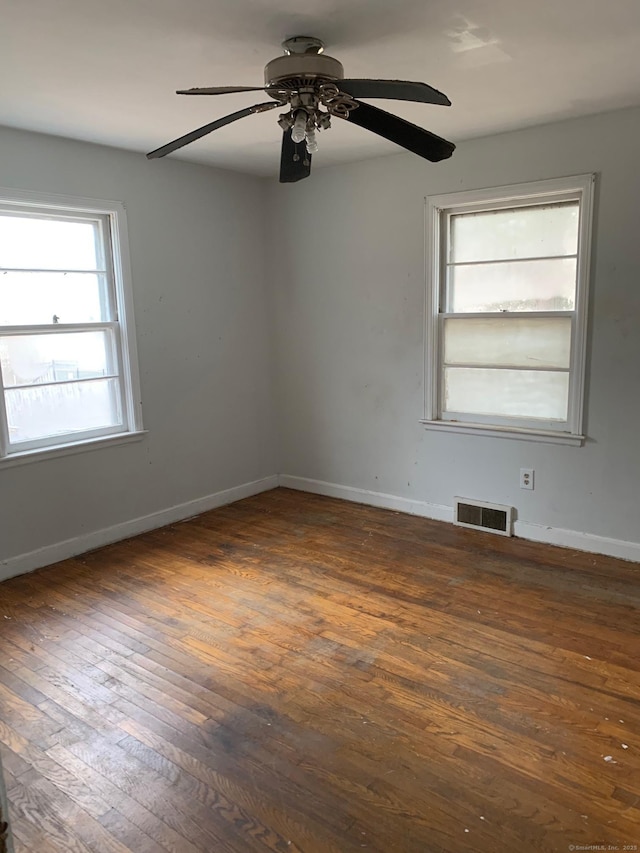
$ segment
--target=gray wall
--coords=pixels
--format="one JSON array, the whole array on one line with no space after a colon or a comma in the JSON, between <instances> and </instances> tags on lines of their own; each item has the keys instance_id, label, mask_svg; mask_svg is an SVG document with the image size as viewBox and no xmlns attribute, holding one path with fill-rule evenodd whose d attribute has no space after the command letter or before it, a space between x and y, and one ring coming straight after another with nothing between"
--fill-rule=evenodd
<instances>
[{"instance_id":1,"label":"gray wall","mask_svg":"<svg viewBox=\"0 0 640 853\"><path fill-rule=\"evenodd\" d=\"M142 155L36 134L0 129L0 186L123 201L127 207L144 422L148 435L141 441L8 468L0 467L0 561L175 506L277 473L271 367L272 363L264 257L265 181L169 160L149 162Z\"/></svg>"},{"instance_id":2,"label":"gray wall","mask_svg":"<svg viewBox=\"0 0 640 853\"><path fill-rule=\"evenodd\" d=\"M144 420L148 435L140 441L6 469L0 465L0 561L130 522L279 472L450 508L454 494L511 504L525 522L637 543L640 539L637 487L640 471L635 425L640 421L640 238L639 110L629 110L463 143L449 163L431 165L404 154L318 171L305 183L286 186L169 160L150 163L138 154L7 129L0 131L0 186L124 201L128 213ZM590 172L598 173L587 394L586 445L580 448L428 431L419 422L423 406L424 195ZM518 489L519 467L536 469L535 492ZM271 283L264 272L270 260Z\"/></svg>"},{"instance_id":3,"label":"gray wall","mask_svg":"<svg viewBox=\"0 0 640 853\"><path fill-rule=\"evenodd\" d=\"M276 295L277 366L281 438L280 472L451 507L455 495L511 504L525 522L634 542L640 542L638 426L640 415L640 110L628 110L462 143L450 161L434 165L405 154L319 171L301 185L271 185L273 239L285 239L286 249L272 273ZM590 172L598 172L586 417L587 444L573 447L429 431L418 422L423 409L424 195L494 186ZM518 488L519 467L535 468L536 488L531 493Z\"/></svg>"}]
</instances>

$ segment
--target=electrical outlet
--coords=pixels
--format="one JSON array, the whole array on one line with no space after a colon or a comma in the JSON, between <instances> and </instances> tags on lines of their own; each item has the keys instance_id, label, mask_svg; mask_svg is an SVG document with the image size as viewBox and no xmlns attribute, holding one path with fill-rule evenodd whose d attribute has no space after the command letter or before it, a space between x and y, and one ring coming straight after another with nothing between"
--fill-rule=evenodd
<instances>
[{"instance_id":1,"label":"electrical outlet","mask_svg":"<svg viewBox=\"0 0 640 853\"><path fill-rule=\"evenodd\" d=\"M520 468L520 489L534 490L534 469Z\"/></svg>"}]
</instances>

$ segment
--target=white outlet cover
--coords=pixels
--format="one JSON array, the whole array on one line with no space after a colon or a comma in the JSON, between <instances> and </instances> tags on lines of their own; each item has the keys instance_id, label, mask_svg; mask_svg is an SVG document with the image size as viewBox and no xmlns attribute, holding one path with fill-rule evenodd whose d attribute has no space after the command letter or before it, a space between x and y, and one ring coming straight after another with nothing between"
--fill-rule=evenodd
<instances>
[{"instance_id":1,"label":"white outlet cover","mask_svg":"<svg viewBox=\"0 0 640 853\"><path fill-rule=\"evenodd\" d=\"M520 468L520 488L523 489L534 490L534 469Z\"/></svg>"}]
</instances>

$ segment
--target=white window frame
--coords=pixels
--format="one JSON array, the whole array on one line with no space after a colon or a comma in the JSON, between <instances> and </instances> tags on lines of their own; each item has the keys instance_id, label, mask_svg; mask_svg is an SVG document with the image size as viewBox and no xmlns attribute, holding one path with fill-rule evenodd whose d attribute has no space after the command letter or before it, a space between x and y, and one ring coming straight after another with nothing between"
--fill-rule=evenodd
<instances>
[{"instance_id":1,"label":"white window frame","mask_svg":"<svg viewBox=\"0 0 640 853\"><path fill-rule=\"evenodd\" d=\"M595 174L587 174L571 177L432 196L425 198L425 257L426 287L425 312L425 394L424 417L420 420L427 428L469 434L476 434L578 445L584 442L583 427L591 247ZM569 380L569 401L567 427L560 429L555 423L541 421L533 425L529 420L473 415L460 415L459 419L443 418L441 406L443 363L443 346L442 323L446 316L489 319L506 315L489 313L473 314L448 314L441 309L446 306L446 258L448 219L451 215L553 203L578 200L580 207L577 259L576 303L574 312L544 312L551 316L573 316ZM509 316L525 318L528 312L511 312Z\"/></svg>"},{"instance_id":2,"label":"white window frame","mask_svg":"<svg viewBox=\"0 0 640 853\"><path fill-rule=\"evenodd\" d=\"M134 317L126 212L124 205L120 202L4 188L0 188L0 209L4 212L14 210L46 218L96 222L101 232L107 283L105 296L109 303L110 320L100 322L46 325L5 326L0 329L2 336L25 334L48 334L90 331L108 331L110 343L109 359L116 366L119 400L123 423L115 426L56 436L10 445L3 389L0 374L0 468L24 462L136 439L144 435Z\"/></svg>"}]
</instances>

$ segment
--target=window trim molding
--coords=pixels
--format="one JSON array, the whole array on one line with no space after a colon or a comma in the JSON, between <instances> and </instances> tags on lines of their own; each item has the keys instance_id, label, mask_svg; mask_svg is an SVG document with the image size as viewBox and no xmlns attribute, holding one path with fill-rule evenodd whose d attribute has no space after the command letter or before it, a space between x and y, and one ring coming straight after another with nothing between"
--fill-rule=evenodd
<instances>
[{"instance_id":1,"label":"window trim molding","mask_svg":"<svg viewBox=\"0 0 640 853\"><path fill-rule=\"evenodd\" d=\"M126 208L124 203L119 201L49 193L5 187L0 187L0 205L7 207L31 208L34 213L50 214L53 219L58 211L61 219L68 213L99 217L109 225L102 237L111 250L106 258L107 269L112 273L114 306L115 326L113 330L122 383L123 430L114 434L104 434L90 439L82 438L75 441L68 434L57 444L51 443L41 448L10 449L6 427L6 415L3 393L0 402L3 416L0 420L0 466L69 453L75 448L85 449L105 443L116 443L145 434L143 427L137 344L135 330L133 295Z\"/></svg>"},{"instance_id":2,"label":"window trim molding","mask_svg":"<svg viewBox=\"0 0 640 853\"><path fill-rule=\"evenodd\" d=\"M426 295L424 305L424 412L420 422L427 428L477 435L488 435L572 444L583 444L584 405L587 351L589 292L591 273L593 211L596 173L573 176L429 196L425 197L424 246ZM497 423L492 425L473 423L473 417L463 423L440 419L439 395L442 337L440 333L441 278L442 262L446 249L446 229L441 227L441 212L453 209L458 213L469 213L485 209L497 209L526 204L536 205L546 201L561 201L564 195L567 199L580 197L579 245L577 263L575 320L571 358L573 376L571 382L569 408L571 419L568 430L555 430L514 427Z\"/></svg>"},{"instance_id":3,"label":"window trim molding","mask_svg":"<svg viewBox=\"0 0 640 853\"><path fill-rule=\"evenodd\" d=\"M38 462L72 455L84 452L142 440L148 433L147 429L134 432L121 432L110 435L102 435L97 437L69 442L43 448L20 451L0 458L0 470L34 462Z\"/></svg>"},{"instance_id":4,"label":"window trim molding","mask_svg":"<svg viewBox=\"0 0 640 853\"><path fill-rule=\"evenodd\" d=\"M581 446L585 443L586 436L561 432L512 427L490 426L486 424L479 424L468 422L456 422L437 420L429 420L424 418L418 421L430 430L469 435L476 435L506 439L517 439L545 443Z\"/></svg>"}]
</instances>

